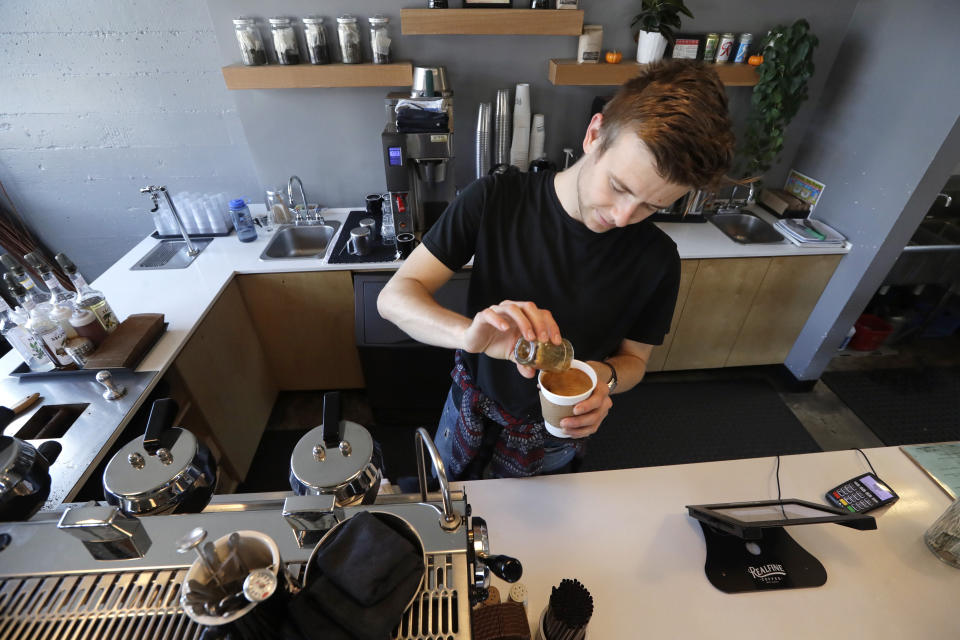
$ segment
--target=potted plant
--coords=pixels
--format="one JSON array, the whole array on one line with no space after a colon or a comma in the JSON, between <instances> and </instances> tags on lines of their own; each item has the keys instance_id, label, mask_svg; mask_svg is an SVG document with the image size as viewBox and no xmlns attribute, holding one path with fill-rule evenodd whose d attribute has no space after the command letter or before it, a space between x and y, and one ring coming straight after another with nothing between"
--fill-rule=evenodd
<instances>
[{"instance_id":1,"label":"potted plant","mask_svg":"<svg viewBox=\"0 0 960 640\"><path fill-rule=\"evenodd\" d=\"M680 13L691 18L695 17L681 0L642 0L641 12L634 17L631 26L639 26L637 56L637 63L649 63L662 58L668 42L672 44L674 40L674 32L681 27Z\"/></svg>"},{"instance_id":2,"label":"potted plant","mask_svg":"<svg viewBox=\"0 0 960 640\"><path fill-rule=\"evenodd\" d=\"M808 96L807 83L814 72L813 53L819 39L810 32L810 27L806 20L801 19L789 26L778 25L769 31L761 43L762 63L757 67L758 81L753 90L743 146L739 154L743 160L741 175L752 181L759 178L773 165L783 148L784 131Z\"/></svg>"}]
</instances>

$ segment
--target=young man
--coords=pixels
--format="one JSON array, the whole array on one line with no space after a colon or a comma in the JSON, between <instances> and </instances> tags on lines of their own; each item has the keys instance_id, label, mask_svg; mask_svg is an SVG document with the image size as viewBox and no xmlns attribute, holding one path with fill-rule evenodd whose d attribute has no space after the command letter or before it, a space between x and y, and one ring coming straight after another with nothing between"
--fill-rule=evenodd
<instances>
[{"instance_id":1,"label":"young man","mask_svg":"<svg viewBox=\"0 0 960 640\"><path fill-rule=\"evenodd\" d=\"M653 345L661 344L671 322L678 291L680 264L675 243L646 218L691 190L716 182L730 167L734 142L723 85L713 70L690 61L668 61L648 66L643 73L625 84L603 110L592 118L583 141L584 155L571 167L559 173L510 173L476 180L462 192L384 289L378 300L379 313L421 342L458 350L453 380L435 440L450 479L527 476L559 470L584 451L584 438L596 432L613 404L608 395L630 389L642 380ZM511 362L518 337L560 343L561 336L572 341L576 357L595 368L600 382L592 396L575 406L575 415L560 422L569 439L553 438L544 430L534 370ZM432 294L473 257L468 299L470 319L438 306Z\"/></svg>"}]
</instances>

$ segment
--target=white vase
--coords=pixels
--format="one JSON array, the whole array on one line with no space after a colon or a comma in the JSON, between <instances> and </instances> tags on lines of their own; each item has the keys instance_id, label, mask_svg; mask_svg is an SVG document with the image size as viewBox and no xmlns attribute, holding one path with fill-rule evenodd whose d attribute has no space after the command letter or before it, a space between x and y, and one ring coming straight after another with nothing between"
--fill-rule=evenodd
<instances>
[{"instance_id":1,"label":"white vase","mask_svg":"<svg viewBox=\"0 0 960 640\"><path fill-rule=\"evenodd\" d=\"M653 62L662 59L667 45L667 40L660 32L647 32L640 29L637 48L637 62L643 64Z\"/></svg>"}]
</instances>

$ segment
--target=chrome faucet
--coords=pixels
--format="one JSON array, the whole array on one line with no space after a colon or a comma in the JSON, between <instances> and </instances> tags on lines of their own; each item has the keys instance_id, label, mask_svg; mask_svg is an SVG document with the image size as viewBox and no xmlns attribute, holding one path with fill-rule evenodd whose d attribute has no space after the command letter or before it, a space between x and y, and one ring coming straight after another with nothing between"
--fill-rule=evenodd
<instances>
[{"instance_id":1,"label":"chrome faucet","mask_svg":"<svg viewBox=\"0 0 960 640\"><path fill-rule=\"evenodd\" d=\"M197 249L191 240L182 219L173 202L165 186L155 186L151 185L140 189L140 193L145 194L149 194L154 207L150 210L151 214L159 209L159 195L163 195L169 208L173 215L179 229L186 244L188 255L193 257L200 253L200 249Z\"/></svg>"},{"instance_id":2,"label":"chrome faucet","mask_svg":"<svg viewBox=\"0 0 960 640\"><path fill-rule=\"evenodd\" d=\"M295 218L295 224L325 224L324 217L320 214L318 205L311 218L311 213L305 193L302 181L297 175L289 177L287 189L289 203L296 213ZM302 203L302 207L303 213L301 214L294 201L294 182L296 182Z\"/></svg>"},{"instance_id":3,"label":"chrome faucet","mask_svg":"<svg viewBox=\"0 0 960 640\"><path fill-rule=\"evenodd\" d=\"M941 197L945 198L944 208L949 208L952 203L952 197L945 193L938 193L934 201L934 205L936 204L937 200Z\"/></svg>"}]
</instances>

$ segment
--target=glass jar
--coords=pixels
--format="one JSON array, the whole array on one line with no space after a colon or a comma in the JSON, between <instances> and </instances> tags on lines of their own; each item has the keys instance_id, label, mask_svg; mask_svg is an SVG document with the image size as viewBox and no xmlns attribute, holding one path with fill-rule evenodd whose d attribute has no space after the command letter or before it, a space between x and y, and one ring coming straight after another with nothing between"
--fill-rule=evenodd
<instances>
[{"instance_id":1,"label":"glass jar","mask_svg":"<svg viewBox=\"0 0 960 640\"><path fill-rule=\"evenodd\" d=\"M254 66L263 65L267 63L264 44L255 19L251 18L239 18L233 20L235 30L235 34L240 47L243 65Z\"/></svg>"},{"instance_id":2,"label":"glass jar","mask_svg":"<svg viewBox=\"0 0 960 640\"><path fill-rule=\"evenodd\" d=\"M372 60L374 64L387 64L391 62L391 55L390 50L391 40L388 29L389 18L379 15L369 18L370 38L370 42L372 53Z\"/></svg>"},{"instance_id":3,"label":"glass jar","mask_svg":"<svg viewBox=\"0 0 960 640\"><path fill-rule=\"evenodd\" d=\"M303 17L304 31L309 60L314 65L328 64L330 61L330 56L322 17L314 17Z\"/></svg>"},{"instance_id":4,"label":"glass jar","mask_svg":"<svg viewBox=\"0 0 960 640\"><path fill-rule=\"evenodd\" d=\"M257 233L250 212L243 199L234 199L229 202L230 213L234 226L237 232L238 238L241 242L251 242L257 240Z\"/></svg>"},{"instance_id":5,"label":"glass jar","mask_svg":"<svg viewBox=\"0 0 960 640\"><path fill-rule=\"evenodd\" d=\"M292 26L290 18L270 18L269 20L274 48L276 53L278 63L282 65L300 64L300 54L297 43L296 35Z\"/></svg>"},{"instance_id":6,"label":"glass jar","mask_svg":"<svg viewBox=\"0 0 960 640\"><path fill-rule=\"evenodd\" d=\"M927 546L938 558L955 567L960 568L960 499L958 499L936 520L924 534L924 540Z\"/></svg>"},{"instance_id":7,"label":"glass jar","mask_svg":"<svg viewBox=\"0 0 960 640\"><path fill-rule=\"evenodd\" d=\"M547 371L563 371L570 368L574 353L572 345L567 339L563 339L560 345L556 345L551 342L530 341L520 337L515 345L514 354L517 363L537 369Z\"/></svg>"},{"instance_id":8,"label":"glass jar","mask_svg":"<svg viewBox=\"0 0 960 640\"><path fill-rule=\"evenodd\" d=\"M346 15L338 18L338 36L342 61L345 64L357 64L361 62L360 55L360 37L356 18L352 16Z\"/></svg>"}]
</instances>

